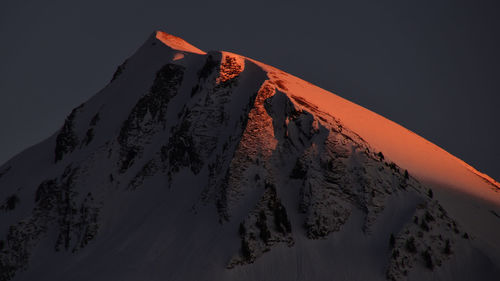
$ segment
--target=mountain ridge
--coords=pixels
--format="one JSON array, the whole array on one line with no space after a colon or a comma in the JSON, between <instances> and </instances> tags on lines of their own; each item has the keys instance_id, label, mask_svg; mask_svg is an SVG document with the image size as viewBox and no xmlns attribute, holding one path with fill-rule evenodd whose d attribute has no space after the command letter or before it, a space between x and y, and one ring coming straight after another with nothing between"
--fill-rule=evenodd
<instances>
[{"instance_id":1,"label":"mountain ridge","mask_svg":"<svg viewBox=\"0 0 500 281\"><path fill-rule=\"evenodd\" d=\"M124 277L134 281L144 274L155 280L170 276L171 280L228 279L322 280L337 271L355 278L394 279L417 279L437 275L443 280L465 278L482 268L485 280L498 273L499 257L497 209L499 196L445 151L389 120L287 73L248 58L224 51L204 52L177 37L157 32L152 35L136 53L117 69L110 84L87 102L73 110L60 131L47 140L12 159L0 168L0 199L5 200L0 237L6 237L6 249L0 251L1 280L28 280L33 278L100 279ZM455 191L472 193L458 201L441 186L427 183L435 179L444 181ZM359 260L362 255L369 256L354 276L344 262ZM418 178L435 167L436 163L447 164L431 174L430 180ZM459 266L469 259L476 260L469 272ZM145 256L151 264L134 260L134 255ZM327 245L333 252L320 251L315 245ZM330 260L344 266L331 266L333 271L326 270ZM290 265L298 268L295 273L282 270ZM348 249L344 246L359 243L365 247ZM466 205L467 216L455 209ZM412 157L411 144L419 156L416 161ZM321 269L305 260L308 255ZM437 153L437 157L428 157L429 151ZM489 204L477 203L487 198ZM273 265L282 269L272 272Z\"/></svg>"}]
</instances>

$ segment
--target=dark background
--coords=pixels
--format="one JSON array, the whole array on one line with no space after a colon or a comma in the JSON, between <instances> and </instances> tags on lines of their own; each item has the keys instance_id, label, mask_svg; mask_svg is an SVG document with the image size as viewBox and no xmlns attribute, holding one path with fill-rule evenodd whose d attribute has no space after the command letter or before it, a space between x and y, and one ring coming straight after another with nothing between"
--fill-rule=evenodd
<instances>
[{"instance_id":1,"label":"dark background","mask_svg":"<svg viewBox=\"0 0 500 281\"><path fill-rule=\"evenodd\" d=\"M134 52L154 30L160 29L181 37L204 50L227 50L254 58L287 71L374 111L412 130L498 180L500 176L500 132L499 128L500 88L500 19L497 1L325 1L319 2L225 1L105 1L97 0L77 1L1 0L0 7L0 159L1 164L25 148L42 140L56 131L72 108L87 100L108 82L117 66Z\"/></svg>"}]
</instances>

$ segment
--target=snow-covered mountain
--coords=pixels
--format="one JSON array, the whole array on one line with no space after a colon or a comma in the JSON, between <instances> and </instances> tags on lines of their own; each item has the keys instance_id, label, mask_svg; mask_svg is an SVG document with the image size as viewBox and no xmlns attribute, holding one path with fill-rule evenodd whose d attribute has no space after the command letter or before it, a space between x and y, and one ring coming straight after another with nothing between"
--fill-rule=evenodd
<instances>
[{"instance_id":1,"label":"snow-covered mountain","mask_svg":"<svg viewBox=\"0 0 500 281\"><path fill-rule=\"evenodd\" d=\"M500 184L435 145L406 129L364 108L282 71L249 58L223 51L204 52L180 38L156 31L135 54L119 66L110 83L90 100L73 110L60 130L50 138L26 150L0 167L0 280L494 280L500 275Z\"/></svg>"}]
</instances>

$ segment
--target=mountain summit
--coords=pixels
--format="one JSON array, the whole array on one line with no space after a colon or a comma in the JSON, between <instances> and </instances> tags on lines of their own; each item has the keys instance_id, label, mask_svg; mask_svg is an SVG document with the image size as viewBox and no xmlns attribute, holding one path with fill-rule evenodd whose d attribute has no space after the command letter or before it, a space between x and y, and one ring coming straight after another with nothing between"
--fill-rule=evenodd
<instances>
[{"instance_id":1,"label":"mountain summit","mask_svg":"<svg viewBox=\"0 0 500 281\"><path fill-rule=\"evenodd\" d=\"M135 54L118 67L109 84L88 101L72 111L59 131L46 140L24 151L0 167L0 280L420 280L497 280L500 270L500 184L428 141L382 116L280 70L249 58L224 51L204 52L178 37L159 31L153 34Z\"/></svg>"},{"instance_id":2,"label":"mountain summit","mask_svg":"<svg viewBox=\"0 0 500 281\"><path fill-rule=\"evenodd\" d=\"M201 50L190 44L183 39L179 37L166 33L162 31L157 31L155 37L162 42L167 46L174 50L182 51L186 52L199 54L203 55L207 54L205 52Z\"/></svg>"}]
</instances>

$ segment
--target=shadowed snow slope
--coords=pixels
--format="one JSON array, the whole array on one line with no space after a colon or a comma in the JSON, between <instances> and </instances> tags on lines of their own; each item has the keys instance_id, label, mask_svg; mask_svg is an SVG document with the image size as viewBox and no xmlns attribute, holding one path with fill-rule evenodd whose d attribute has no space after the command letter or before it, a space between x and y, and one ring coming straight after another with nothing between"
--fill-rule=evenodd
<instances>
[{"instance_id":1,"label":"shadowed snow slope","mask_svg":"<svg viewBox=\"0 0 500 281\"><path fill-rule=\"evenodd\" d=\"M24 151L0 167L0 280L383 280L497 280L500 269L500 184L428 141L382 116L280 70L240 55L222 51L204 52L178 37L159 31L153 34L135 54L118 67L109 84L87 102L72 111L59 131L46 140Z\"/></svg>"}]
</instances>

